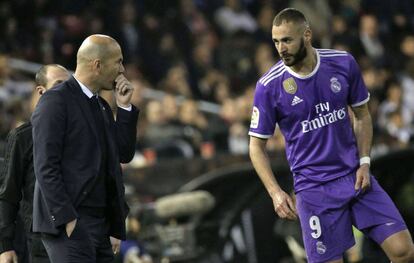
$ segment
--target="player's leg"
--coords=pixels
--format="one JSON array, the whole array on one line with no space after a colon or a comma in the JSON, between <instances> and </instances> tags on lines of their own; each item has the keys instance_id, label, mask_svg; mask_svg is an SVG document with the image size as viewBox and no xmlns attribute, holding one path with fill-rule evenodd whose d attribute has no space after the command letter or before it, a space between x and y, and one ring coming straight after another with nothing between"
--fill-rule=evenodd
<instances>
[{"instance_id":1,"label":"player's leg","mask_svg":"<svg viewBox=\"0 0 414 263\"><path fill-rule=\"evenodd\" d=\"M341 178L320 186L298 192L296 196L297 208L300 220L305 248L309 263L321 262L338 263L342 262L344 252L355 244L353 236L350 212L347 205L354 193L353 187L351 179Z\"/></svg>"},{"instance_id":2,"label":"player's leg","mask_svg":"<svg viewBox=\"0 0 414 263\"><path fill-rule=\"evenodd\" d=\"M381 246L389 258L391 260L395 263L405 262L410 263L414 263L414 259L409 259L413 257L413 242L404 221L392 200L391 199L378 183L375 178L371 176L371 189L364 193L357 196L351 209L355 226Z\"/></svg>"},{"instance_id":3,"label":"player's leg","mask_svg":"<svg viewBox=\"0 0 414 263\"><path fill-rule=\"evenodd\" d=\"M412 238L408 230L403 230L392 235L387 238L382 242L381 246L384 251L387 255L390 260L394 263L414 263L414 246Z\"/></svg>"}]
</instances>

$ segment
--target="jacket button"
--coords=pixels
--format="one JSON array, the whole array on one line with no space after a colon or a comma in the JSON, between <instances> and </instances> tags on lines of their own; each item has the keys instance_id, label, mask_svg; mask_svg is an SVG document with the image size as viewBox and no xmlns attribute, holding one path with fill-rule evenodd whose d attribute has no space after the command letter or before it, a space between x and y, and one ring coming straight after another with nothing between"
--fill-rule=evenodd
<instances>
[{"instance_id":1,"label":"jacket button","mask_svg":"<svg viewBox=\"0 0 414 263\"><path fill-rule=\"evenodd\" d=\"M82 193L83 195L87 195L87 191L83 191Z\"/></svg>"}]
</instances>

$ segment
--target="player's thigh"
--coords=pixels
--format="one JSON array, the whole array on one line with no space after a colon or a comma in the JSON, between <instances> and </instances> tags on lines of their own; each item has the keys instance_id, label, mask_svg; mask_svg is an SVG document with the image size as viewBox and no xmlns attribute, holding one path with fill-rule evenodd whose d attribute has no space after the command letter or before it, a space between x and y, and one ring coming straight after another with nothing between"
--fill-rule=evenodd
<instances>
[{"instance_id":1,"label":"player's thigh","mask_svg":"<svg viewBox=\"0 0 414 263\"><path fill-rule=\"evenodd\" d=\"M392 261L396 261L401 258L414 258L414 246L412 238L408 230L404 230L399 232L395 233L384 240L381 244L382 248L387 255Z\"/></svg>"},{"instance_id":2,"label":"player's thigh","mask_svg":"<svg viewBox=\"0 0 414 263\"><path fill-rule=\"evenodd\" d=\"M309 191L302 191L297 194L297 208L301 224L303 239L309 262L341 262L343 253L355 244L352 229L352 220L347 206L348 198L341 199L335 198L331 198L331 193L326 193L329 189L320 189L316 188Z\"/></svg>"},{"instance_id":3,"label":"player's thigh","mask_svg":"<svg viewBox=\"0 0 414 263\"><path fill-rule=\"evenodd\" d=\"M389 237L403 230L407 229L406 225L400 213L391 199L378 183L375 178L371 176L371 187L368 191L357 196L351 208L351 211L354 225L377 243L381 244Z\"/></svg>"}]
</instances>

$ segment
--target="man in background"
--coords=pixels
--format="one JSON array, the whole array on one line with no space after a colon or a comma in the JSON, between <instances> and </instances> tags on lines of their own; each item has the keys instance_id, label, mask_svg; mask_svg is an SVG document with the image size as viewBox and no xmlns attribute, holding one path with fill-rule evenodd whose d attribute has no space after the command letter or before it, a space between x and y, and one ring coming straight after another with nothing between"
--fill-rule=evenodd
<instances>
[{"instance_id":1,"label":"man in background","mask_svg":"<svg viewBox=\"0 0 414 263\"><path fill-rule=\"evenodd\" d=\"M28 242L27 246L32 263L40 263L49 262L47 254L40 239L39 235L31 232L32 223L33 201L33 195L35 180L33 165L33 153L32 126L30 122L27 122L22 125L10 131L8 136L4 162L0 174L0 263L29 262L27 254L23 250L27 247L22 244L16 245L14 241L18 237L19 233L26 233L26 238ZM33 107L36 105L39 98L45 91L69 78L69 72L63 67L56 64L49 64L41 67L37 73L35 79L36 86L32 96ZM18 226L19 214L23 220L24 224Z\"/></svg>"}]
</instances>

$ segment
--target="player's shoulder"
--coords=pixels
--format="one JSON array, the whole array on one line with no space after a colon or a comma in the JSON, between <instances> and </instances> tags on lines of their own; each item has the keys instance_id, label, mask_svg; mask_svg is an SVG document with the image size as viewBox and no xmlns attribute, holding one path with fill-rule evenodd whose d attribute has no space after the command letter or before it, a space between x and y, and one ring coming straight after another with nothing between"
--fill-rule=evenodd
<instances>
[{"instance_id":1,"label":"player's shoulder","mask_svg":"<svg viewBox=\"0 0 414 263\"><path fill-rule=\"evenodd\" d=\"M266 73L261 76L257 82L257 86L260 87L265 87L269 85L271 83L280 80L281 76L286 72L286 68L282 60L279 60L276 64L271 67Z\"/></svg>"},{"instance_id":2,"label":"player's shoulder","mask_svg":"<svg viewBox=\"0 0 414 263\"><path fill-rule=\"evenodd\" d=\"M316 49L321 60L324 60L335 61L339 63L342 63L347 60L353 59L352 55L346 51L331 49Z\"/></svg>"}]
</instances>

